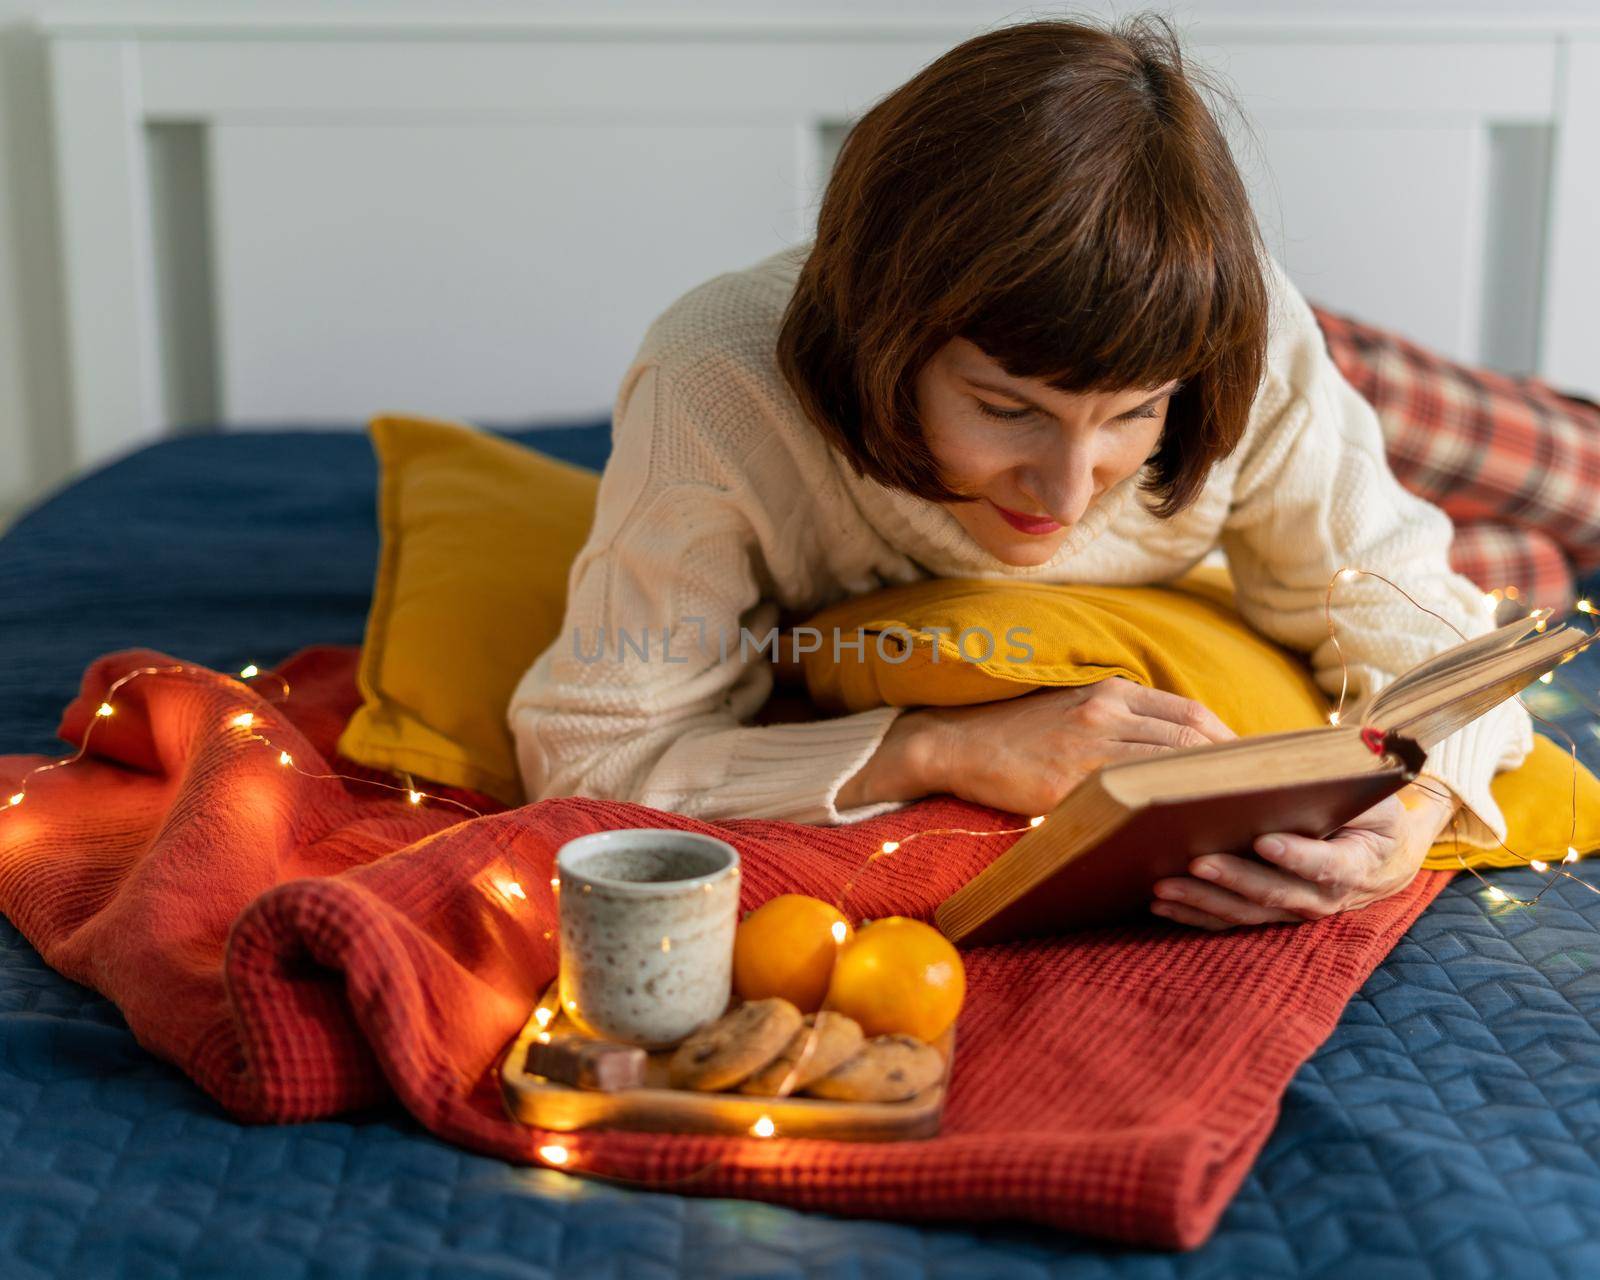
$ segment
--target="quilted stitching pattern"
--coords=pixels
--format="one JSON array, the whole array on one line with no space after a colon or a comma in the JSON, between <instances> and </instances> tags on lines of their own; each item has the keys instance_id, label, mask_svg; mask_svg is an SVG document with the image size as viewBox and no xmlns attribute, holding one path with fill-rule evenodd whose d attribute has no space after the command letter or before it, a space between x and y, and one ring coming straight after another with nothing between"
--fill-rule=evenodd
<instances>
[{"instance_id":1,"label":"quilted stitching pattern","mask_svg":"<svg viewBox=\"0 0 1600 1280\"><path fill-rule=\"evenodd\" d=\"M1493 908L1469 880L1457 880L1380 968L1287 1094L1279 1127L1208 1247L1182 1257L1108 1249L1038 1232L937 1230L831 1219L764 1205L633 1192L467 1155L435 1142L393 1112L284 1129L235 1126L177 1073L140 1049L108 1002L50 972L8 924L0 921L0 1271L2 1275L510 1276L1273 1277L1312 1276L1584 1277L1600 1272L1600 896L1569 884L1550 892L1534 914ZM360 440L244 439L170 445L179 458L131 459L0 544L0 623L8 642L0 677L0 750L48 749L51 726L87 656L132 643L154 643L214 664L277 657L306 641L358 639L370 558L370 484ZM328 503L330 515L307 543L262 556L286 473L316 476L317 493L294 504ZM118 577L178 528L215 518L216 542L177 561L171 585ZM250 519L218 501L205 518L183 504L234 460L265 468ZM1590 767L1600 767L1592 716L1558 686L1534 686L1527 700L1574 732ZM90 568L77 552L106 514L130 516L130 533ZM1591 698L1600 680L1600 655L1591 650L1561 672ZM1515 871L1496 882L1529 895L1536 877ZM293 564L327 565L314 582L298 581ZM49 594L9 589L49 581Z\"/></svg>"},{"instance_id":2,"label":"quilted stitching pattern","mask_svg":"<svg viewBox=\"0 0 1600 1280\"><path fill-rule=\"evenodd\" d=\"M1365 1272L1473 1277L1595 1275L1600 1254L1600 897L1571 885L1548 894L1537 915L1497 912L1460 881L1429 911L1352 1005L1338 1030L1291 1086L1279 1127L1209 1246L1189 1256L1119 1252L1035 1232L941 1231L822 1218L763 1205L630 1192L467 1155L436 1142L396 1115L282 1128L247 1128L229 1122L186 1080L139 1049L107 1002L51 973L7 924L0 936L0 1253L7 1276L248 1274L293 1277L324 1275L696 1275L1111 1276L1314 1276ZM1535 877L1518 871L1497 881L1527 891Z\"/></svg>"}]
</instances>

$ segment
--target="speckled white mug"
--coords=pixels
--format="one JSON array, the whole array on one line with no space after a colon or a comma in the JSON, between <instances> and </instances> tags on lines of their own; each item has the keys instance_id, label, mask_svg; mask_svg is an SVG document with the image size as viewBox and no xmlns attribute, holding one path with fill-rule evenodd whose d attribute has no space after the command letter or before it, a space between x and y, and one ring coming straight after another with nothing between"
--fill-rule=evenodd
<instances>
[{"instance_id":1,"label":"speckled white mug","mask_svg":"<svg viewBox=\"0 0 1600 1280\"><path fill-rule=\"evenodd\" d=\"M732 956L739 892L739 855L730 844L712 837L670 829L632 829L599 832L567 841L557 853L560 933L559 989L563 1010L580 1029L604 1038L654 1049L670 1046L723 1013L730 999Z\"/></svg>"}]
</instances>

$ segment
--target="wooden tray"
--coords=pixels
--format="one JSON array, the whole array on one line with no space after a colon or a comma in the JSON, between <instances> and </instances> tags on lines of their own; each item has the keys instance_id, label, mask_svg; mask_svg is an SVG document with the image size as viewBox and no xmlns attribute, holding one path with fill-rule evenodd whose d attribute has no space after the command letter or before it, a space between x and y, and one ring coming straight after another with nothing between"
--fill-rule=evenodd
<instances>
[{"instance_id":1,"label":"wooden tray","mask_svg":"<svg viewBox=\"0 0 1600 1280\"><path fill-rule=\"evenodd\" d=\"M792 1136L864 1141L881 1141L931 1137L939 1130L954 1054L954 1028L947 1031L932 1045L944 1057L945 1069L939 1081L914 1097L898 1103L853 1103L803 1097L767 1097L730 1092L702 1092L667 1087L665 1074L670 1051L650 1054L644 1087L607 1093L565 1085L525 1071L528 1045L543 1030L555 1037L572 1032L563 1014L555 1013L546 1024L538 1020L543 1004L531 1016L501 1062L501 1086L506 1107L512 1118L533 1127L562 1132L594 1128L754 1136Z\"/></svg>"}]
</instances>

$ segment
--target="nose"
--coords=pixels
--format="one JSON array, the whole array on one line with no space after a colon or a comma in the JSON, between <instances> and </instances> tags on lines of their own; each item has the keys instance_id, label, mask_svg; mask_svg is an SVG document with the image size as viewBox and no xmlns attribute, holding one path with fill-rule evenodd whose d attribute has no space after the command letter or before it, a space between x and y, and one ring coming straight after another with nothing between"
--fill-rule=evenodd
<instances>
[{"instance_id":1,"label":"nose","mask_svg":"<svg viewBox=\"0 0 1600 1280\"><path fill-rule=\"evenodd\" d=\"M1087 460L1080 456L1064 458L1051 467L1034 471L1024 479L1021 487L1034 501L1037 507L1065 526L1074 525L1086 512L1094 497L1094 470Z\"/></svg>"}]
</instances>

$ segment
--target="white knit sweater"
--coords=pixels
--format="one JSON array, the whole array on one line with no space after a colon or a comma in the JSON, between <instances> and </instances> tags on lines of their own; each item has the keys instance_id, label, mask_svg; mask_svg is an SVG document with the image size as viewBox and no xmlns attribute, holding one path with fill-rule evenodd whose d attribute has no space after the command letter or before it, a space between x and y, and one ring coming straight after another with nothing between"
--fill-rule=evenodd
<instances>
[{"instance_id":1,"label":"white knit sweater","mask_svg":"<svg viewBox=\"0 0 1600 1280\"><path fill-rule=\"evenodd\" d=\"M775 681L766 654L740 647L740 627L764 637L783 610L812 611L847 596L932 576L1143 585L1177 577L1217 550L1227 557L1242 615L1262 634L1308 655L1319 685L1333 698L1340 692L1340 661L1327 635L1322 599L1331 575L1344 564L1378 570L1472 637L1491 628L1493 608L1479 588L1447 566L1453 527L1442 511L1401 487L1387 466L1379 421L1332 364L1310 308L1276 265L1271 266L1273 315L1267 374L1239 447L1214 469L1197 500L1169 522L1151 517L1135 493L1142 471L1104 492L1043 565L1016 568L992 558L943 507L859 478L807 421L777 369L773 346L807 243L715 277L679 298L650 327L616 397L612 455L600 483L595 525L570 574L565 629L520 680L508 712L528 800L568 794L620 799L705 818L768 817L827 824L858 821L908 802L836 809L836 792L871 756L901 709L882 708L804 724L750 725ZM1365 576L1337 585L1333 614L1348 667L1347 713L1405 669L1457 641L1455 635L1378 581ZM1513 699L1433 748L1427 769L1465 801L1462 838L1491 846L1506 828L1487 786L1495 770L1518 765L1533 745L1530 717Z\"/></svg>"}]
</instances>

